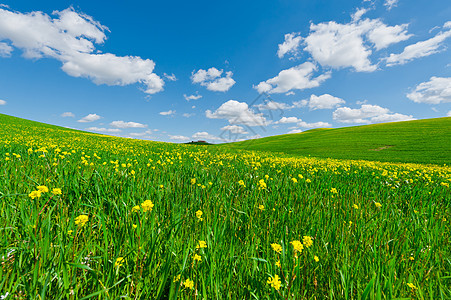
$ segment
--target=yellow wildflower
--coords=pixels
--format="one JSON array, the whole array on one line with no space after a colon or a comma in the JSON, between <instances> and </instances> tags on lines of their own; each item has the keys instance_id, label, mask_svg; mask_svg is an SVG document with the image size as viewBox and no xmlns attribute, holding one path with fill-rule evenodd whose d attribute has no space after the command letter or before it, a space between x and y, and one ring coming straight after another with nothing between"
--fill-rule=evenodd
<instances>
[{"instance_id":1,"label":"yellow wildflower","mask_svg":"<svg viewBox=\"0 0 451 300\"><path fill-rule=\"evenodd\" d=\"M132 207L132 212L138 212L140 210L140 206L138 205Z\"/></svg>"},{"instance_id":2,"label":"yellow wildflower","mask_svg":"<svg viewBox=\"0 0 451 300\"><path fill-rule=\"evenodd\" d=\"M82 227L88 222L89 218L87 215L80 215L76 218L75 219L75 224L80 226L81 227Z\"/></svg>"},{"instance_id":3,"label":"yellow wildflower","mask_svg":"<svg viewBox=\"0 0 451 300\"><path fill-rule=\"evenodd\" d=\"M181 276L181 274L180 274L176 276L175 276L173 280L173 282L176 282L180 280Z\"/></svg>"},{"instance_id":4,"label":"yellow wildflower","mask_svg":"<svg viewBox=\"0 0 451 300\"><path fill-rule=\"evenodd\" d=\"M298 240L295 240L291 242L292 246L293 246L294 250L300 253L301 253L304 247L302 243Z\"/></svg>"},{"instance_id":5,"label":"yellow wildflower","mask_svg":"<svg viewBox=\"0 0 451 300\"><path fill-rule=\"evenodd\" d=\"M41 192L39 191L32 191L28 196L33 199L38 198L42 197L41 196Z\"/></svg>"},{"instance_id":6,"label":"yellow wildflower","mask_svg":"<svg viewBox=\"0 0 451 300\"><path fill-rule=\"evenodd\" d=\"M357 204L353 204L353 208L358 209L359 209L359 206Z\"/></svg>"},{"instance_id":7,"label":"yellow wildflower","mask_svg":"<svg viewBox=\"0 0 451 300\"><path fill-rule=\"evenodd\" d=\"M52 193L55 195L61 195L62 194L62 190L59 188L54 188L53 190L52 188Z\"/></svg>"},{"instance_id":8,"label":"yellow wildflower","mask_svg":"<svg viewBox=\"0 0 451 300\"><path fill-rule=\"evenodd\" d=\"M303 243L306 248L307 248L313 245L313 241L312 237L308 236L303 236Z\"/></svg>"},{"instance_id":9,"label":"yellow wildflower","mask_svg":"<svg viewBox=\"0 0 451 300\"><path fill-rule=\"evenodd\" d=\"M259 205L258 208L259 209L262 211L265 209L264 205Z\"/></svg>"},{"instance_id":10,"label":"yellow wildflower","mask_svg":"<svg viewBox=\"0 0 451 300\"><path fill-rule=\"evenodd\" d=\"M133 229L136 229L138 226L135 224L132 225Z\"/></svg>"},{"instance_id":11,"label":"yellow wildflower","mask_svg":"<svg viewBox=\"0 0 451 300\"><path fill-rule=\"evenodd\" d=\"M191 181L191 183L192 185L196 183L196 178L192 178Z\"/></svg>"},{"instance_id":12,"label":"yellow wildflower","mask_svg":"<svg viewBox=\"0 0 451 300\"><path fill-rule=\"evenodd\" d=\"M269 277L267 283L271 285L275 290L279 290L281 286L281 282L279 276L277 275L276 274L273 278Z\"/></svg>"},{"instance_id":13,"label":"yellow wildflower","mask_svg":"<svg viewBox=\"0 0 451 300\"><path fill-rule=\"evenodd\" d=\"M38 191L42 193L47 193L49 191L48 187L44 186L37 186Z\"/></svg>"},{"instance_id":14,"label":"yellow wildflower","mask_svg":"<svg viewBox=\"0 0 451 300\"><path fill-rule=\"evenodd\" d=\"M199 241L197 247L196 245L196 249L205 248L207 248L207 245L205 241Z\"/></svg>"},{"instance_id":15,"label":"yellow wildflower","mask_svg":"<svg viewBox=\"0 0 451 300\"><path fill-rule=\"evenodd\" d=\"M144 201L141 205L141 206L144 212L148 212L147 211L151 212L154 206L154 205L151 200L148 200Z\"/></svg>"},{"instance_id":16,"label":"yellow wildflower","mask_svg":"<svg viewBox=\"0 0 451 300\"><path fill-rule=\"evenodd\" d=\"M118 257L115 262L115 265L113 266L118 267L122 266L125 261L126 260L122 257Z\"/></svg>"},{"instance_id":17,"label":"yellow wildflower","mask_svg":"<svg viewBox=\"0 0 451 300\"><path fill-rule=\"evenodd\" d=\"M291 180L295 183L297 183L298 182L296 178L291 178Z\"/></svg>"},{"instance_id":18,"label":"yellow wildflower","mask_svg":"<svg viewBox=\"0 0 451 300\"><path fill-rule=\"evenodd\" d=\"M202 214L203 216L203 212L200 210L199 210L195 213L197 218L201 221L203 221Z\"/></svg>"},{"instance_id":19,"label":"yellow wildflower","mask_svg":"<svg viewBox=\"0 0 451 300\"><path fill-rule=\"evenodd\" d=\"M243 180L239 180L238 183L240 185L244 187L246 187L246 186Z\"/></svg>"},{"instance_id":20,"label":"yellow wildflower","mask_svg":"<svg viewBox=\"0 0 451 300\"><path fill-rule=\"evenodd\" d=\"M259 179L258 187L259 185L259 189L266 189L267 186L264 180L262 178L260 181Z\"/></svg>"},{"instance_id":21,"label":"yellow wildflower","mask_svg":"<svg viewBox=\"0 0 451 300\"><path fill-rule=\"evenodd\" d=\"M330 192L333 194L338 194L338 192L336 188L331 188Z\"/></svg>"},{"instance_id":22,"label":"yellow wildflower","mask_svg":"<svg viewBox=\"0 0 451 300\"><path fill-rule=\"evenodd\" d=\"M185 288L193 289L194 287L194 281L193 281L188 278L184 283L183 281L183 285L185 286Z\"/></svg>"},{"instance_id":23,"label":"yellow wildflower","mask_svg":"<svg viewBox=\"0 0 451 300\"><path fill-rule=\"evenodd\" d=\"M271 246L274 251L280 254L282 251L282 246L280 244L276 243L272 243Z\"/></svg>"},{"instance_id":24,"label":"yellow wildflower","mask_svg":"<svg viewBox=\"0 0 451 300\"><path fill-rule=\"evenodd\" d=\"M319 260L318 256L315 255L314 258L315 262L319 262Z\"/></svg>"},{"instance_id":25,"label":"yellow wildflower","mask_svg":"<svg viewBox=\"0 0 451 300\"><path fill-rule=\"evenodd\" d=\"M378 208L382 207L382 204L378 202L375 202L375 206Z\"/></svg>"},{"instance_id":26,"label":"yellow wildflower","mask_svg":"<svg viewBox=\"0 0 451 300\"><path fill-rule=\"evenodd\" d=\"M200 256L196 254L194 254L193 261L193 262L197 261L201 262L202 261L201 256Z\"/></svg>"},{"instance_id":27,"label":"yellow wildflower","mask_svg":"<svg viewBox=\"0 0 451 300\"><path fill-rule=\"evenodd\" d=\"M418 288L412 283L407 283L407 286L411 288L413 290Z\"/></svg>"},{"instance_id":28,"label":"yellow wildflower","mask_svg":"<svg viewBox=\"0 0 451 300\"><path fill-rule=\"evenodd\" d=\"M280 260L278 260L275 264L276 266L280 268L281 266Z\"/></svg>"}]
</instances>

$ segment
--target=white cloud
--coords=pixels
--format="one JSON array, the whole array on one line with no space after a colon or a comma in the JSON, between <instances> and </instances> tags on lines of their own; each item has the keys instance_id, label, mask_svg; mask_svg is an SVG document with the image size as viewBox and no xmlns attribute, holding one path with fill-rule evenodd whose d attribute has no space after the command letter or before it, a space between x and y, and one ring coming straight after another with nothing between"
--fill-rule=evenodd
<instances>
[{"instance_id":1,"label":"white cloud","mask_svg":"<svg viewBox=\"0 0 451 300\"><path fill-rule=\"evenodd\" d=\"M229 90L236 82L232 79L233 73L230 71L226 72L224 77L221 77L223 70L219 70L213 67L206 70L200 69L196 72L193 71L191 78L193 84L199 84L206 87L209 90L214 91L225 92Z\"/></svg>"},{"instance_id":2,"label":"white cloud","mask_svg":"<svg viewBox=\"0 0 451 300\"><path fill-rule=\"evenodd\" d=\"M169 75L169 74L164 73L165 78L169 80L170 81L177 81L177 79L175 75L173 74Z\"/></svg>"},{"instance_id":3,"label":"white cloud","mask_svg":"<svg viewBox=\"0 0 451 300\"><path fill-rule=\"evenodd\" d=\"M267 80L259 83L258 85L253 87L260 93L266 92L269 93L284 93L288 92L292 90L301 90L309 88L317 87L324 81L330 77L330 73L323 74L315 78L312 78L313 72L317 70L317 68L313 63L309 62L304 63L286 70L282 70L277 76Z\"/></svg>"},{"instance_id":4,"label":"white cloud","mask_svg":"<svg viewBox=\"0 0 451 300\"><path fill-rule=\"evenodd\" d=\"M169 138L172 140L186 141L190 140L190 138L185 136L179 135L169 135Z\"/></svg>"},{"instance_id":5,"label":"white cloud","mask_svg":"<svg viewBox=\"0 0 451 300\"><path fill-rule=\"evenodd\" d=\"M442 77L431 77L429 81L421 83L416 86L415 90L411 93L407 94L407 97L411 100L418 103L437 104L442 103L446 103L451 102L451 77L444 78Z\"/></svg>"},{"instance_id":6,"label":"white cloud","mask_svg":"<svg viewBox=\"0 0 451 300\"><path fill-rule=\"evenodd\" d=\"M451 110L449 111L448 112L446 116L448 117L451 117Z\"/></svg>"},{"instance_id":7,"label":"white cloud","mask_svg":"<svg viewBox=\"0 0 451 300\"><path fill-rule=\"evenodd\" d=\"M7 44L5 43L0 42L0 57L10 57L13 50L13 48Z\"/></svg>"},{"instance_id":8,"label":"white cloud","mask_svg":"<svg viewBox=\"0 0 451 300\"><path fill-rule=\"evenodd\" d=\"M282 103L274 101L270 100L272 101L267 101L263 104L259 104L254 106L261 110L288 110L292 108L294 108L293 107L285 103Z\"/></svg>"},{"instance_id":9,"label":"white cloud","mask_svg":"<svg viewBox=\"0 0 451 300\"><path fill-rule=\"evenodd\" d=\"M219 140L221 139L217 137L208 133L209 132L196 132L196 133L192 135L193 140L194 139L203 140Z\"/></svg>"},{"instance_id":10,"label":"white cloud","mask_svg":"<svg viewBox=\"0 0 451 300\"><path fill-rule=\"evenodd\" d=\"M444 40L451 37L451 30L446 31L442 31L432 38L409 45L405 47L402 53L398 54L390 54L390 56L384 59L386 62L387 66L391 66L400 64L404 64L412 60L419 58L424 57L440 52L445 48L440 49ZM447 28L446 22L444 28Z\"/></svg>"},{"instance_id":11,"label":"white cloud","mask_svg":"<svg viewBox=\"0 0 451 300\"><path fill-rule=\"evenodd\" d=\"M390 114L390 110L386 108L381 107L377 105L364 104L358 109L352 109L348 107L344 107L338 108L333 112L333 119L339 122L346 123L366 123L364 124L387 122L399 121L414 120L412 116L403 115L398 113Z\"/></svg>"},{"instance_id":12,"label":"white cloud","mask_svg":"<svg viewBox=\"0 0 451 300\"><path fill-rule=\"evenodd\" d=\"M91 131L101 132L116 133L121 132L121 130L116 128L106 128L92 127L88 127L90 128L86 128L86 130Z\"/></svg>"},{"instance_id":13,"label":"white cloud","mask_svg":"<svg viewBox=\"0 0 451 300\"><path fill-rule=\"evenodd\" d=\"M192 100L197 100L203 97L201 96L203 95L199 95L199 94L187 96L186 94L182 95L184 96L185 100L189 101Z\"/></svg>"},{"instance_id":14,"label":"white cloud","mask_svg":"<svg viewBox=\"0 0 451 300\"><path fill-rule=\"evenodd\" d=\"M326 66L339 69L339 68L352 67L359 72L371 72L376 70L377 66L372 64L369 58L372 53L371 47L364 42L369 42L373 44L377 50L384 48L394 43L398 43L407 39L412 35L407 34L407 25L388 26L378 19L374 19L356 20L356 13L352 22L345 24L340 24L333 21L325 23L315 24L311 24L309 36L305 38L306 46L304 50L309 52L313 58L323 66Z\"/></svg>"},{"instance_id":15,"label":"white cloud","mask_svg":"<svg viewBox=\"0 0 451 300\"><path fill-rule=\"evenodd\" d=\"M292 91L291 91L289 93L288 91L285 95L287 96L294 95L296 94Z\"/></svg>"},{"instance_id":16,"label":"white cloud","mask_svg":"<svg viewBox=\"0 0 451 300\"><path fill-rule=\"evenodd\" d=\"M221 128L221 130L226 131L228 131L234 134L247 134L249 133L245 131L243 127L235 125L228 125L226 126Z\"/></svg>"},{"instance_id":17,"label":"white cloud","mask_svg":"<svg viewBox=\"0 0 451 300\"><path fill-rule=\"evenodd\" d=\"M265 126L269 124L269 123L262 114L255 113L249 108L247 103L243 102L239 102L234 100L229 100L221 105L214 113L209 110L206 111L206 117L212 119L224 119L228 120L230 124L234 125L238 124L250 126Z\"/></svg>"},{"instance_id":18,"label":"white cloud","mask_svg":"<svg viewBox=\"0 0 451 300\"><path fill-rule=\"evenodd\" d=\"M337 97L335 97L329 94L325 94L318 96L312 94L310 98L309 104L309 108L312 110L321 109L332 109L345 103L346 102L342 99Z\"/></svg>"},{"instance_id":19,"label":"white cloud","mask_svg":"<svg viewBox=\"0 0 451 300\"><path fill-rule=\"evenodd\" d=\"M398 0L385 0L384 5L385 6L387 7L387 10L391 10L392 8L397 6Z\"/></svg>"},{"instance_id":20,"label":"white cloud","mask_svg":"<svg viewBox=\"0 0 451 300\"><path fill-rule=\"evenodd\" d=\"M72 117L72 118L76 116L71 112L65 112L63 113L59 116L64 117Z\"/></svg>"},{"instance_id":21,"label":"white cloud","mask_svg":"<svg viewBox=\"0 0 451 300\"><path fill-rule=\"evenodd\" d=\"M321 122L308 123L301 120L297 124L297 126L303 128L325 128L332 127L332 125L330 123L324 122L319 121Z\"/></svg>"},{"instance_id":22,"label":"white cloud","mask_svg":"<svg viewBox=\"0 0 451 300\"><path fill-rule=\"evenodd\" d=\"M278 46L278 50L277 54L279 58L282 58L285 54L290 53L295 55L298 53L300 44L302 41L302 37L298 35L300 34L298 33L288 33L290 34L285 34L285 39L283 44L279 44Z\"/></svg>"},{"instance_id":23,"label":"white cloud","mask_svg":"<svg viewBox=\"0 0 451 300\"><path fill-rule=\"evenodd\" d=\"M183 116L184 117L188 118L193 116L196 114L192 113L184 113Z\"/></svg>"},{"instance_id":24,"label":"white cloud","mask_svg":"<svg viewBox=\"0 0 451 300\"><path fill-rule=\"evenodd\" d=\"M0 105L6 105L7 103L7 101L3 100L0 99Z\"/></svg>"},{"instance_id":25,"label":"white cloud","mask_svg":"<svg viewBox=\"0 0 451 300\"><path fill-rule=\"evenodd\" d=\"M289 130L288 134L299 133L300 133L304 130L298 129L294 129L290 131Z\"/></svg>"},{"instance_id":26,"label":"white cloud","mask_svg":"<svg viewBox=\"0 0 451 300\"><path fill-rule=\"evenodd\" d=\"M0 9L0 40L10 40L13 46L23 50L23 57L37 59L44 57L54 58L62 62L62 70L71 76L90 78L95 84L118 85L122 86L138 83L145 84L144 93L153 94L163 90L164 81L153 72L155 65L154 61L134 56L128 56L120 57L110 53L100 54L94 54L96 50L95 44L103 44L106 38L105 31L109 30L89 16L75 11L71 7L65 10L53 12L55 18L38 11L25 14L4 9Z\"/></svg>"},{"instance_id":27,"label":"white cloud","mask_svg":"<svg viewBox=\"0 0 451 300\"><path fill-rule=\"evenodd\" d=\"M148 125L135 122L127 122L120 120L117 121L114 121L109 124L111 126L117 128L125 129L128 128L144 128Z\"/></svg>"},{"instance_id":28,"label":"white cloud","mask_svg":"<svg viewBox=\"0 0 451 300\"><path fill-rule=\"evenodd\" d=\"M77 121L78 122L79 122L83 123L96 121L102 118L102 117L96 114L88 114L88 115Z\"/></svg>"},{"instance_id":29,"label":"white cloud","mask_svg":"<svg viewBox=\"0 0 451 300\"><path fill-rule=\"evenodd\" d=\"M278 121L274 123L277 124L282 124L297 123L303 120L296 118L298 117L283 117Z\"/></svg>"},{"instance_id":30,"label":"white cloud","mask_svg":"<svg viewBox=\"0 0 451 300\"><path fill-rule=\"evenodd\" d=\"M368 12L369 9L363 8L358 8L355 13L351 15L352 19L352 21L355 21L353 22L360 20L363 15L367 12Z\"/></svg>"},{"instance_id":31,"label":"white cloud","mask_svg":"<svg viewBox=\"0 0 451 300\"><path fill-rule=\"evenodd\" d=\"M137 137L139 137L148 136L152 134L152 130L148 129L150 130L147 130L143 132L136 132L130 133L130 136Z\"/></svg>"},{"instance_id":32,"label":"white cloud","mask_svg":"<svg viewBox=\"0 0 451 300\"><path fill-rule=\"evenodd\" d=\"M176 111L174 109L174 111L172 110L168 110L170 111L165 111L158 113L161 115L167 116L175 114Z\"/></svg>"},{"instance_id":33,"label":"white cloud","mask_svg":"<svg viewBox=\"0 0 451 300\"><path fill-rule=\"evenodd\" d=\"M309 102L310 101L303 99L305 100L295 101L293 102L293 106L297 108L301 108L307 106Z\"/></svg>"}]
</instances>

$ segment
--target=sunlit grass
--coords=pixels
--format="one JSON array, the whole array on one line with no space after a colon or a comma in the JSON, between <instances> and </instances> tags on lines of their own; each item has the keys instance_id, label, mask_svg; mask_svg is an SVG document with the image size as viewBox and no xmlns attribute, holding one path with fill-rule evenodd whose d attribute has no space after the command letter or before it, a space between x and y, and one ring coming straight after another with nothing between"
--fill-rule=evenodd
<instances>
[{"instance_id":1,"label":"sunlit grass","mask_svg":"<svg viewBox=\"0 0 451 300\"><path fill-rule=\"evenodd\" d=\"M450 198L451 169L447 167L304 158L195 146L168 144L117 138L73 131L0 115L0 296L7 294L19 298L109 298L152 299L156 298L243 299L346 299L411 298L446 299L451 298L450 227Z\"/></svg>"}]
</instances>

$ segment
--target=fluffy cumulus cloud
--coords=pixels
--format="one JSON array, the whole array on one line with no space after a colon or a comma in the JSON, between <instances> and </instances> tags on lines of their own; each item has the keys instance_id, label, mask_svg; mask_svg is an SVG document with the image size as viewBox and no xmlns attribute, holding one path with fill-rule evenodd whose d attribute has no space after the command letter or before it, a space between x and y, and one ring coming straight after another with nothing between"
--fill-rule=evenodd
<instances>
[{"instance_id":1,"label":"fluffy cumulus cloud","mask_svg":"<svg viewBox=\"0 0 451 300\"><path fill-rule=\"evenodd\" d=\"M206 117L212 119L226 119L230 124L235 125L260 126L265 126L269 124L269 123L263 115L264 114L256 113L250 109L247 103L234 100L229 100L221 105L217 110L213 112L209 110L206 111Z\"/></svg>"},{"instance_id":2,"label":"fluffy cumulus cloud","mask_svg":"<svg viewBox=\"0 0 451 300\"><path fill-rule=\"evenodd\" d=\"M228 125L226 126L221 128L221 130L226 131L228 131L233 134L248 134L243 127L236 125Z\"/></svg>"},{"instance_id":3,"label":"fluffy cumulus cloud","mask_svg":"<svg viewBox=\"0 0 451 300\"><path fill-rule=\"evenodd\" d=\"M77 121L78 122L84 123L96 121L102 118L102 117L96 114L88 114L88 115Z\"/></svg>"},{"instance_id":4,"label":"fluffy cumulus cloud","mask_svg":"<svg viewBox=\"0 0 451 300\"><path fill-rule=\"evenodd\" d=\"M130 136L135 137L139 137L150 136L152 134L152 130L148 129L150 130L147 130L143 132L133 132L129 134Z\"/></svg>"},{"instance_id":5,"label":"fluffy cumulus cloud","mask_svg":"<svg viewBox=\"0 0 451 300\"><path fill-rule=\"evenodd\" d=\"M392 26L388 26L378 19L365 19L363 20L357 19L354 14L354 20L349 23L344 24L340 24L333 21L319 24L311 24L310 29L310 34L305 39L306 46L304 50L310 53L314 60L321 64L321 65L339 69L339 68L352 67L355 71L362 72L371 72L376 70L377 66L372 63L369 58L372 53L372 46L377 50L385 48L393 44L409 39L411 35L407 33L407 24Z\"/></svg>"},{"instance_id":6,"label":"fluffy cumulus cloud","mask_svg":"<svg viewBox=\"0 0 451 300\"><path fill-rule=\"evenodd\" d=\"M225 72L225 76L222 76L224 70L219 70L213 67L206 70L200 69L196 72L193 71L191 78L193 84L199 84L206 87L209 90L214 91L225 92L229 90L236 82L232 79L233 74L231 71Z\"/></svg>"},{"instance_id":7,"label":"fluffy cumulus cloud","mask_svg":"<svg viewBox=\"0 0 451 300\"><path fill-rule=\"evenodd\" d=\"M282 117L280 120L275 122L275 124L284 124L297 123L303 120L296 118L298 117Z\"/></svg>"},{"instance_id":8,"label":"fluffy cumulus cloud","mask_svg":"<svg viewBox=\"0 0 451 300\"><path fill-rule=\"evenodd\" d=\"M112 127L124 129L129 128L145 128L148 126L145 124L143 124L135 122L127 122L120 120L116 121L114 121L109 124Z\"/></svg>"},{"instance_id":9,"label":"fluffy cumulus cloud","mask_svg":"<svg viewBox=\"0 0 451 300\"><path fill-rule=\"evenodd\" d=\"M288 33L290 34L285 34L285 39L283 43L278 45L278 50L277 54L279 58L282 58L285 54L290 53L296 56L299 51L299 48L302 41L302 37L297 33Z\"/></svg>"},{"instance_id":10,"label":"fluffy cumulus cloud","mask_svg":"<svg viewBox=\"0 0 451 300\"><path fill-rule=\"evenodd\" d=\"M329 127L333 126L329 123L320 121L320 122L309 123L302 120L302 119L295 117L283 117L278 121L274 123L277 124L289 124L296 123L296 126L291 128L299 131L292 131L288 133L290 133L301 132L302 131L295 127L306 128L320 128Z\"/></svg>"},{"instance_id":11,"label":"fluffy cumulus cloud","mask_svg":"<svg viewBox=\"0 0 451 300\"><path fill-rule=\"evenodd\" d=\"M173 115L177 112L174 110L170 110L168 111L164 111L159 113L160 115L167 116Z\"/></svg>"},{"instance_id":12,"label":"fluffy cumulus cloud","mask_svg":"<svg viewBox=\"0 0 451 300\"><path fill-rule=\"evenodd\" d=\"M4 100L1 100L0 98L0 105L5 105L8 103Z\"/></svg>"},{"instance_id":13,"label":"fluffy cumulus cloud","mask_svg":"<svg viewBox=\"0 0 451 300\"><path fill-rule=\"evenodd\" d=\"M387 9L387 10L391 10L392 8L397 6L398 0L385 0L384 5Z\"/></svg>"},{"instance_id":14,"label":"fluffy cumulus cloud","mask_svg":"<svg viewBox=\"0 0 451 300\"><path fill-rule=\"evenodd\" d=\"M71 76L88 78L97 84L116 85L124 86L137 83L144 84L144 93L153 94L163 90L164 82L159 76L154 73L155 63L151 60L141 58L137 56L119 56L109 53L102 54L96 51L96 45L103 44L106 39L105 33L109 29L87 15L77 12L71 7L62 11L53 12L54 17L38 11L23 14L19 12L12 11L6 8L0 8L0 40L9 40L13 46L22 50L25 58L38 59L44 57L54 58L62 62L62 70Z\"/></svg>"},{"instance_id":15,"label":"fluffy cumulus cloud","mask_svg":"<svg viewBox=\"0 0 451 300\"><path fill-rule=\"evenodd\" d=\"M203 97L202 96L202 95L197 94L195 95L191 95L189 96L185 94L183 95L185 99L186 100L188 101L193 100L197 100Z\"/></svg>"},{"instance_id":16,"label":"fluffy cumulus cloud","mask_svg":"<svg viewBox=\"0 0 451 300\"><path fill-rule=\"evenodd\" d=\"M449 112L448 110L447 117L451 117L451 109Z\"/></svg>"},{"instance_id":17,"label":"fluffy cumulus cloud","mask_svg":"<svg viewBox=\"0 0 451 300\"><path fill-rule=\"evenodd\" d=\"M289 131L288 134L299 133L303 132L303 130L299 129L293 129Z\"/></svg>"},{"instance_id":18,"label":"fluffy cumulus cloud","mask_svg":"<svg viewBox=\"0 0 451 300\"><path fill-rule=\"evenodd\" d=\"M64 117L70 117L74 118L76 116L71 112L64 112L59 116Z\"/></svg>"},{"instance_id":19,"label":"fluffy cumulus cloud","mask_svg":"<svg viewBox=\"0 0 451 300\"><path fill-rule=\"evenodd\" d=\"M317 77L313 78L313 72L317 70L317 66L309 61L304 63L286 70L282 70L277 76L267 80L259 83L258 85L253 87L260 93L266 92L269 93L284 93L288 92L292 90L304 90L304 89L317 87L323 82L330 77L330 73L323 74Z\"/></svg>"},{"instance_id":20,"label":"fluffy cumulus cloud","mask_svg":"<svg viewBox=\"0 0 451 300\"><path fill-rule=\"evenodd\" d=\"M434 104L447 103L451 102L451 77L444 78L442 77L431 77L429 81L421 83L415 87L415 90L407 95L409 99L415 102L420 103Z\"/></svg>"},{"instance_id":21,"label":"fluffy cumulus cloud","mask_svg":"<svg viewBox=\"0 0 451 300\"><path fill-rule=\"evenodd\" d=\"M189 141L190 139L190 138L185 136L179 135L169 135L169 137L171 140L184 141Z\"/></svg>"},{"instance_id":22,"label":"fluffy cumulus cloud","mask_svg":"<svg viewBox=\"0 0 451 300\"><path fill-rule=\"evenodd\" d=\"M265 101L265 103L256 105L254 106L261 110L288 110L293 108L293 106L291 106L285 103L268 100L269 101Z\"/></svg>"},{"instance_id":23,"label":"fluffy cumulus cloud","mask_svg":"<svg viewBox=\"0 0 451 300\"><path fill-rule=\"evenodd\" d=\"M10 57L13 50L13 48L7 44L2 42L0 42L0 57Z\"/></svg>"},{"instance_id":24,"label":"fluffy cumulus cloud","mask_svg":"<svg viewBox=\"0 0 451 300\"><path fill-rule=\"evenodd\" d=\"M404 48L403 52L396 54L392 53L385 59L387 66L390 66L404 64L415 59L428 56L439 52L445 49L443 43L447 38L451 37L451 22L447 22L443 27L445 30L441 31L431 38L427 40L418 42L414 44L409 45Z\"/></svg>"},{"instance_id":25,"label":"fluffy cumulus cloud","mask_svg":"<svg viewBox=\"0 0 451 300\"><path fill-rule=\"evenodd\" d=\"M90 127L85 129L89 131L101 132L112 133L116 133L121 132L121 130L117 128L104 128L94 127Z\"/></svg>"},{"instance_id":26,"label":"fluffy cumulus cloud","mask_svg":"<svg viewBox=\"0 0 451 300\"><path fill-rule=\"evenodd\" d=\"M220 140L220 138L210 134L207 132L196 132L196 133L192 135L193 140L194 139L201 140Z\"/></svg>"},{"instance_id":27,"label":"fluffy cumulus cloud","mask_svg":"<svg viewBox=\"0 0 451 300\"><path fill-rule=\"evenodd\" d=\"M354 109L347 107L341 107L336 109L333 113L333 119L339 122L351 124L354 123L362 123L366 124L388 122L415 120L411 115L405 115L397 113L390 113L389 109L381 107L377 105L363 104L359 109Z\"/></svg>"},{"instance_id":28,"label":"fluffy cumulus cloud","mask_svg":"<svg viewBox=\"0 0 451 300\"><path fill-rule=\"evenodd\" d=\"M346 102L342 99L337 97L335 97L329 94L325 94L318 96L312 94L308 103L308 105L311 110L322 109L332 109L345 103Z\"/></svg>"}]
</instances>

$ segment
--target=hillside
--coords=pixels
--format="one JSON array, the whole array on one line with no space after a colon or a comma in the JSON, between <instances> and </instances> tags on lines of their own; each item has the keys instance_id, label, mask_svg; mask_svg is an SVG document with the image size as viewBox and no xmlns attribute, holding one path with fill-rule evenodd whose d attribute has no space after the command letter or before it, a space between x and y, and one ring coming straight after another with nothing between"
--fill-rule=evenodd
<instances>
[{"instance_id":1,"label":"hillside","mask_svg":"<svg viewBox=\"0 0 451 300\"><path fill-rule=\"evenodd\" d=\"M242 149L278 152L306 156L343 159L358 159L397 162L426 163L437 164L451 164L451 117L441 118L358 126L330 129L317 129L295 134L288 134L226 144L221 146Z\"/></svg>"}]
</instances>

